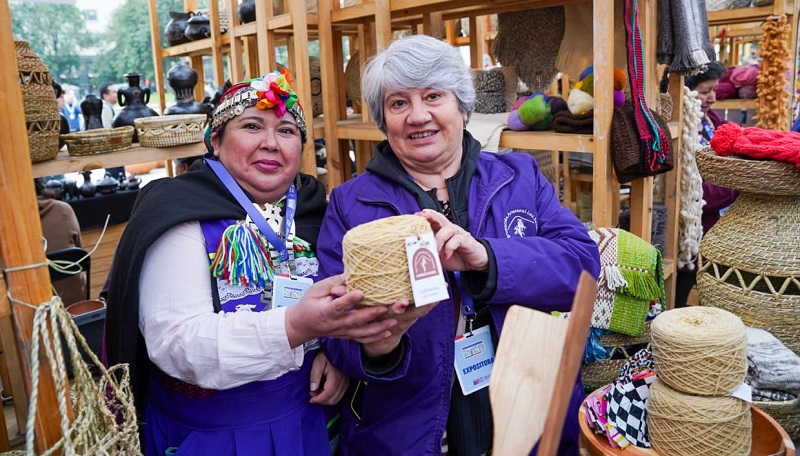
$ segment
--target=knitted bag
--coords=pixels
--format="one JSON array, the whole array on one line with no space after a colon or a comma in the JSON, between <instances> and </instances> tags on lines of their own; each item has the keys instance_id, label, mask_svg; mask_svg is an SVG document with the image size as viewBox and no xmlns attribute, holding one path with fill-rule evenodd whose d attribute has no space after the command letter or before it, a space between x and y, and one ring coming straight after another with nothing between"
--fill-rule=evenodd
<instances>
[{"instance_id":1,"label":"knitted bag","mask_svg":"<svg viewBox=\"0 0 800 456\"><path fill-rule=\"evenodd\" d=\"M662 162L657 162L653 170L648 170L644 163L645 151L641 150L642 144L632 104L628 101L623 107L615 106L611 126L611 156L619 183L627 183L639 178L653 176L672 170L674 158L669 141L662 142L661 146L667 158ZM670 131L667 124L655 111L650 110L662 131Z\"/></svg>"},{"instance_id":2,"label":"knitted bag","mask_svg":"<svg viewBox=\"0 0 800 456\"><path fill-rule=\"evenodd\" d=\"M662 256L659 250L640 238L624 230L613 228L599 228L589 231L589 235L598 245L601 263L601 270L598 282L597 296L591 321L591 326L637 337L642 335L647 315L660 313L663 308L665 297ZM655 303L651 312L651 302Z\"/></svg>"}]
</instances>

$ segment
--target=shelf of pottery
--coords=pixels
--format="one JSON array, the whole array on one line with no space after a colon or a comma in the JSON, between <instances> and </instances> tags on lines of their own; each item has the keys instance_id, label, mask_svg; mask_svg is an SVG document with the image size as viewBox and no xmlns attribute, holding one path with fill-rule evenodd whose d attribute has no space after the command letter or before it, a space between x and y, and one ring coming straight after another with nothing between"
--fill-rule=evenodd
<instances>
[{"instance_id":1,"label":"shelf of pottery","mask_svg":"<svg viewBox=\"0 0 800 456\"><path fill-rule=\"evenodd\" d=\"M339 26L356 23L361 31L355 40L361 64L364 53L368 56L389 43L397 30L416 31L439 37L454 36L445 31L442 25L453 19L468 18L471 30L479 29L483 17L497 13L513 12L552 6L557 2L543 1L492 1L414 0L392 1L384 0L364 1L350 7L343 7L335 0L319 0L318 29L321 53L326 148L328 153L328 181L332 187L348 179L350 172L350 140L355 143L356 164L361 168L371 153L370 147L359 147L359 143L381 141L383 136L366 113L349 116L346 108L345 87L351 83L343 70L345 58ZM619 213L619 186L616 181L610 158L610 131L613 107L612 91L614 52L626 53L624 48L614 50L614 0L594 0L588 22L594 26L583 42L593 41L593 55L588 64L594 64L595 89L593 134L564 134L551 131L520 131L502 130L498 146L511 149L580 152L593 155L592 198L592 221L595 226L613 226ZM632 184L631 209L631 231L645 239L651 240L653 178L637 179ZM655 0L640 0L638 4L646 49L644 51L651 64L647 66L647 99L652 103L657 95L655 58L656 6ZM667 179L668 221L665 253L667 274L671 281L677 242L677 203L678 173L670 172ZM482 56L478 49L495 36L484 32L470 34L469 42L472 68L481 68ZM677 138L681 113L680 81L677 77L671 86L675 107L669 128L673 138ZM673 289L672 281L666 287Z\"/></svg>"},{"instance_id":2,"label":"shelf of pottery","mask_svg":"<svg viewBox=\"0 0 800 456\"><path fill-rule=\"evenodd\" d=\"M795 94L798 80L797 70L798 36L798 9L800 2L785 0L769 0L753 1L737 0L706 0L711 40L719 49L718 59L733 68L721 82L714 109L722 112L724 118L750 126L755 125L758 120L758 99L768 98L760 95L766 90L778 94L783 92L781 88L764 85L756 92L757 71L751 65L758 62L767 53L781 51L775 48L786 45L791 76L785 81ZM786 108L762 108L766 113L765 118L781 118L767 128L788 129L800 98L786 94ZM783 38L769 39L779 27L778 19L785 14L788 31L778 34ZM743 56L747 45L759 48L757 56L751 55ZM769 113L776 109L780 109L779 115Z\"/></svg>"},{"instance_id":3,"label":"shelf of pottery","mask_svg":"<svg viewBox=\"0 0 800 456\"><path fill-rule=\"evenodd\" d=\"M309 52L309 36L315 32L317 22L315 10L316 2L307 1L305 5L297 0L251 0L240 3L235 0L221 4L215 1L209 2L205 37L164 47L160 45L162 25L157 13L156 0L148 0L156 82L159 88L165 88L163 59L171 57L187 57L191 67L197 72L199 81L207 81L203 69L203 57L210 57L213 64L213 79L219 86L229 79L234 82L261 75L277 67L275 51L280 45L288 48L288 66L294 75L312 75L317 72L310 61ZM301 78L295 77L293 83L309 118L313 110L322 112L319 106L319 82L309 77ZM322 121L315 119L304 150L301 171L316 176L317 171L313 139L322 137ZM184 12L175 12L166 27L179 30L178 22L190 20L185 13L197 11L197 0L184 0ZM204 96L204 83L195 86L195 98L202 100ZM163 110L165 106L164 90L159 90L159 101ZM242 16L246 22L240 21L240 10ZM179 36L173 42L181 41Z\"/></svg>"}]
</instances>

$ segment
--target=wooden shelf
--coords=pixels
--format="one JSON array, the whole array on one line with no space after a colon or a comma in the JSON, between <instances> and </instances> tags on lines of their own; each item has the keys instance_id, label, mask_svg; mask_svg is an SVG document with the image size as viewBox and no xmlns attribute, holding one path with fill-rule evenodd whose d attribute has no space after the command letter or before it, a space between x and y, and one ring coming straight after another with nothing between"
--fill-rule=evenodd
<instances>
[{"instance_id":1,"label":"wooden shelf","mask_svg":"<svg viewBox=\"0 0 800 456\"><path fill-rule=\"evenodd\" d=\"M198 40L162 49L162 58L172 57L199 56L212 55L212 42L211 38L207 38ZM227 46L230 42L230 36L227 34L221 36L221 46Z\"/></svg>"},{"instance_id":2,"label":"wooden shelf","mask_svg":"<svg viewBox=\"0 0 800 456\"><path fill-rule=\"evenodd\" d=\"M712 109L717 110L726 110L730 109L737 110L756 110L756 99L726 99L724 100L718 100L713 104Z\"/></svg>"},{"instance_id":3,"label":"wooden shelf","mask_svg":"<svg viewBox=\"0 0 800 456\"><path fill-rule=\"evenodd\" d=\"M172 147L158 148L143 147L134 143L130 149L104 154L98 154L82 156L70 156L67 152L65 147L54 160L32 164L33 177L41 177L72 172L80 172L93 169L114 167L147 162L180 158L204 154L206 150L203 142Z\"/></svg>"},{"instance_id":4,"label":"wooden shelf","mask_svg":"<svg viewBox=\"0 0 800 456\"><path fill-rule=\"evenodd\" d=\"M676 273L676 266L674 261L670 259L663 259L663 270L664 278L666 279L670 277L674 274Z\"/></svg>"},{"instance_id":5,"label":"wooden shelf","mask_svg":"<svg viewBox=\"0 0 800 456\"><path fill-rule=\"evenodd\" d=\"M759 7L730 9L708 12L708 25L711 26L765 21L764 20L776 13L774 5L768 5ZM794 3L786 3L783 14L791 15L794 11Z\"/></svg>"}]
</instances>

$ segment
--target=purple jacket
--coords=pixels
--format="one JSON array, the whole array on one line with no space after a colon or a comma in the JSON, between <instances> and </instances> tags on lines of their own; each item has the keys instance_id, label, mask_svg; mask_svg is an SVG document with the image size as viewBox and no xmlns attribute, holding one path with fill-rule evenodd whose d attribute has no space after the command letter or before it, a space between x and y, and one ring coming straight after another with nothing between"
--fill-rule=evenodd
<instances>
[{"instance_id":1,"label":"purple jacket","mask_svg":"<svg viewBox=\"0 0 800 456\"><path fill-rule=\"evenodd\" d=\"M469 290L477 300L487 302L494 327L500 334L507 310L511 304L520 304L546 312L569 310L581 270L587 270L596 277L599 271L599 256L596 244L590 239L585 228L571 212L560 204L553 186L540 172L534 159L526 154L511 153L503 155L481 152L474 145L463 163L472 162L471 175L461 176L465 183L464 211L471 234L485 243L493 253L496 269L496 285L493 290ZM449 409L451 386L454 379L454 356L455 314L453 301L447 300L440 303L410 328L406 335L406 356L398 369L390 376L378 378L365 373L358 343L336 339L328 340L327 349L331 362L357 382L359 391L353 397L345 396L342 420L341 448L343 455L439 455ZM390 216L415 213L420 210L419 196L410 191L403 172L376 174L375 170L391 168L374 164L393 157L385 141L378 148L367 172L333 190L317 246L321 278L343 272L341 241L347 230L363 223ZM560 454L578 454L578 408L583 397L582 385L579 380L574 389L564 429ZM451 204L460 198L451 191Z\"/></svg>"}]
</instances>

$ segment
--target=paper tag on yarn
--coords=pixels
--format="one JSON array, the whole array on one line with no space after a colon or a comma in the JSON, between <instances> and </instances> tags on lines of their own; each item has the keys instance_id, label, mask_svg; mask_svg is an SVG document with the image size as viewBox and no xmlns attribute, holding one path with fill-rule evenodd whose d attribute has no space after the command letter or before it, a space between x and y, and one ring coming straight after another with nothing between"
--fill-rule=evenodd
<instances>
[{"instance_id":1,"label":"paper tag on yarn","mask_svg":"<svg viewBox=\"0 0 800 456\"><path fill-rule=\"evenodd\" d=\"M731 392L727 395L738 398L748 403L752 403L752 389L747 383L743 383L738 386Z\"/></svg>"},{"instance_id":2,"label":"paper tag on yarn","mask_svg":"<svg viewBox=\"0 0 800 456\"><path fill-rule=\"evenodd\" d=\"M444 300L449 298L448 290L437 251L435 238L431 231L420 236L410 236L405 239L411 285L415 306L423 306Z\"/></svg>"}]
</instances>

